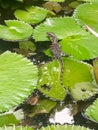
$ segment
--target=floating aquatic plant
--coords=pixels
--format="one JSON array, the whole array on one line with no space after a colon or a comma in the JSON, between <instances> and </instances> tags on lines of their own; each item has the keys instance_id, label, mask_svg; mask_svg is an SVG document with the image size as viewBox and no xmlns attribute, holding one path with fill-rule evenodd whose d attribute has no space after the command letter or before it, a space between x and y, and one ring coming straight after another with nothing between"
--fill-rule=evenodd
<instances>
[{"instance_id":1,"label":"floating aquatic plant","mask_svg":"<svg viewBox=\"0 0 98 130\"><path fill-rule=\"evenodd\" d=\"M26 98L27 98L30 93L36 88L37 82L37 72L38 74L37 67L35 65L21 55L15 54L17 53L12 53L8 51L0 55L0 112L6 111L10 109L12 107L19 104L20 103Z\"/></svg>"},{"instance_id":2,"label":"floating aquatic plant","mask_svg":"<svg viewBox=\"0 0 98 130\"><path fill-rule=\"evenodd\" d=\"M48 10L47 10L43 8L35 6L37 7L33 6L32 6L25 9L26 10L21 10L17 9L14 14L16 18L26 22L30 24L36 24L42 21L43 20L44 20L48 13Z\"/></svg>"},{"instance_id":3,"label":"floating aquatic plant","mask_svg":"<svg viewBox=\"0 0 98 130\"><path fill-rule=\"evenodd\" d=\"M26 127L22 126L18 126L12 125L14 126L5 126L0 128L0 130L35 130L31 127L24 126Z\"/></svg>"},{"instance_id":4,"label":"floating aquatic plant","mask_svg":"<svg viewBox=\"0 0 98 130\"><path fill-rule=\"evenodd\" d=\"M91 129L87 128L81 126L69 125L53 125L51 126L43 127L39 130L89 130Z\"/></svg>"},{"instance_id":5,"label":"floating aquatic plant","mask_svg":"<svg viewBox=\"0 0 98 130\"><path fill-rule=\"evenodd\" d=\"M5 24L7 25L0 25L0 39L2 39L8 41L18 41L25 40L30 39L28 38L32 35L33 29L30 25L21 21L15 20L5 20Z\"/></svg>"},{"instance_id":6,"label":"floating aquatic plant","mask_svg":"<svg viewBox=\"0 0 98 130\"><path fill-rule=\"evenodd\" d=\"M98 32L98 19L95 18L98 16L98 4L96 2L91 4L90 3L86 3L81 5L77 7L74 13L74 16L76 20L77 20L79 24L83 26L87 25L93 29L94 31Z\"/></svg>"},{"instance_id":7,"label":"floating aquatic plant","mask_svg":"<svg viewBox=\"0 0 98 130\"><path fill-rule=\"evenodd\" d=\"M55 33L58 39L62 39L69 36L76 35L85 35L86 32L77 25L75 21L72 17L65 17L61 18L47 18L45 22L40 24L40 25L35 28L34 31L33 36L36 41L44 41L49 40L47 36L47 32L51 32Z\"/></svg>"},{"instance_id":8,"label":"floating aquatic plant","mask_svg":"<svg viewBox=\"0 0 98 130\"><path fill-rule=\"evenodd\" d=\"M97 90L97 86L92 83L94 79L93 78L93 74L91 72L92 68L93 67L89 65L79 61L72 58L65 58L63 59L64 65L64 71L62 79L63 84L62 86L60 79L61 80L60 76L61 74L61 63L60 65L59 61L55 60L44 65L40 68L39 73L39 85L38 89L42 92L47 96L54 99L59 100L63 100L66 95L68 87L70 89L73 97L77 100L84 100L88 98L98 92ZM80 91L81 93L82 94L78 93L82 96L78 96L77 93L78 94L77 91ZM86 89L85 94L84 93L82 90L82 89ZM77 94L76 95L76 97L75 94L76 92ZM87 87L88 85L89 87L89 88ZM83 84L84 81L84 86Z\"/></svg>"},{"instance_id":9,"label":"floating aquatic plant","mask_svg":"<svg viewBox=\"0 0 98 130\"><path fill-rule=\"evenodd\" d=\"M98 123L98 99L96 99L93 103L93 104L88 107L85 112L85 115L91 120Z\"/></svg>"},{"instance_id":10,"label":"floating aquatic plant","mask_svg":"<svg viewBox=\"0 0 98 130\"><path fill-rule=\"evenodd\" d=\"M81 28L77 25L72 17L65 17L63 18L50 18L46 19L46 21L35 28L34 31L33 37L34 37L36 41L42 41L49 40L47 36L47 32L51 32L55 33L58 39L62 39L62 41L60 41L60 43L62 47L62 51L70 55L71 55L80 60L86 60L91 59L97 57L98 53L98 47L97 42L98 44L98 38L97 38L94 36L93 36Z\"/></svg>"},{"instance_id":11,"label":"floating aquatic plant","mask_svg":"<svg viewBox=\"0 0 98 130\"><path fill-rule=\"evenodd\" d=\"M89 34L85 35L76 35L70 36L66 38L63 39L60 43L62 47L62 51L70 55L71 55L77 59L82 60L87 60L92 59L98 56L98 43L97 45L98 41L98 37L97 39L96 37Z\"/></svg>"},{"instance_id":12,"label":"floating aquatic plant","mask_svg":"<svg viewBox=\"0 0 98 130\"><path fill-rule=\"evenodd\" d=\"M11 110L10 110L7 112L0 114L0 127L7 126L14 124L14 125L18 125L24 117L24 114L22 109L18 110L19 111L15 111L14 112L15 108Z\"/></svg>"}]
</instances>

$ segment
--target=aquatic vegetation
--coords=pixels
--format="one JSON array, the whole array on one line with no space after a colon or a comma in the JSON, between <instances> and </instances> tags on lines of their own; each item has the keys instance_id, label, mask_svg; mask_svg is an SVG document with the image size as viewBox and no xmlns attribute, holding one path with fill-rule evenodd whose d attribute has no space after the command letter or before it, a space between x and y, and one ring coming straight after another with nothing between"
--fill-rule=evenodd
<instances>
[{"instance_id":1,"label":"aquatic vegetation","mask_svg":"<svg viewBox=\"0 0 98 130\"><path fill-rule=\"evenodd\" d=\"M16 130L21 129L25 130L34 129L30 127L24 127L18 124L26 125L30 123L21 122L28 117L33 119L41 114L50 114L52 110L57 108L57 103L63 103L69 95L71 99L71 103L85 102L91 99L95 98L94 102L86 107L84 113L83 110L84 108L75 113L83 112L86 118L93 121L98 123L98 112L97 108L98 100L95 95L98 94L98 54L98 38L96 34L98 34L98 19L95 18L98 16L98 4L96 0L77 0L76 3L69 3L68 9L69 9L67 13L63 3L66 5L68 1L60 0L47 0L48 2L52 2L54 7L55 2L59 4L61 8L59 11L52 9L49 10L44 8L44 3L48 3L44 0L37 3L34 1L27 1L19 0L13 1L9 5L9 0L5 2L1 0L0 3L1 8L0 17L1 15L0 24L0 47L0 88L0 125L1 129L11 130L15 129ZM69 130L73 129L78 130L88 130L90 129L81 126L69 125L54 125L56 124L45 127L38 128L38 130L48 130L52 129L56 130L65 129ZM17 118L15 112L20 108L24 110L25 118L23 114L21 119ZM56 46L51 48L51 42L55 42L60 47L54 50ZM55 35L54 39L51 40L51 37L49 37L49 33ZM7 10L10 15L5 15ZM5 48L5 45L11 48ZM69 103L69 99L65 104ZM19 112L18 115L22 115ZM20 126L15 126L15 124ZM62 63L60 62L62 59Z\"/></svg>"}]
</instances>

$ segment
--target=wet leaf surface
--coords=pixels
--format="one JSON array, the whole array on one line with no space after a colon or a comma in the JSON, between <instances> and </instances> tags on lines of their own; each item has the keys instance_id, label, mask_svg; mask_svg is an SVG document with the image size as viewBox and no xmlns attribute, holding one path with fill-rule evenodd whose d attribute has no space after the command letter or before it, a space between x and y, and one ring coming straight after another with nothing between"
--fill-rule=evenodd
<instances>
[{"instance_id":1,"label":"wet leaf surface","mask_svg":"<svg viewBox=\"0 0 98 130\"><path fill-rule=\"evenodd\" d=\"M1 55L0 56L0 103L0 112L6 111L10 109L12 107L17 105L22 102L25 98L27 98L30 93L36 88L37 82L37 77L38 71L36 66L28 60L21 55L15 54L17 53L12 53L8 51L7 51Z\"/></svg>"},{"instance_id":2,"label":"wet leaf surface","mask_svg":"<svg viewBox=\"0 0 98 130\"><path fill-rule=\"evenodd\" d=\"M63 126L59 125L53 125L55 126L51 125L53 126L47 126L46 128L42 128L39 130L51 130L49 129L56 130L64 130L62 129L67 130L89 130L91 129L80 126L70 125L72 126L68 125L61 125Z\"/></svg>"},{"instance_id":3,"label":"wet leaf surface","mask_svg":"<svg viewBox=\"0 0 98 130\"><path fill-rule=\"evenodd\" d=\"M63 52L67 53L67 54L71 55L77 59L82 60L87 60L92 59L98 56L98 50L97 52L98 48L98 43L97 45L98 41L98 37L97 39L96 37L89 34L85 34L87 35L82 36L84 35L76 35L70 36L62 40L60 43L62 47Z\"/></svg>"},{"instance_id":4,"label":"wet leaf surface","mask_svg":"<svg viewBox=\"0 0 98 130\"><path fill-rule=\"evenodd\" d=\"M46 15L47 17L48 10L44 9L44 8L32 6L33 7L29 7L24 10L16 10L14 14L16 17L16 18L26 22L30 24L36 24L40 22L45 19Z\"/></svg>"},{"instance_id":5,"label":"wet leaf surface","mask_svg":"<svg viewBox=\"0 0 98 130\"><path fill-rule=\"evenodd\" d=\"M85 35L86 31L85 31L78 26L75 22L75 20L71 17L64 17L60 18L47 18L45 22L40 24L40 25L37 26L34 30L33 36L36 41L47 41L49 40L47 36L47 32L52 32L56 35L58 39L62 39L69 36L76 35Z\"/></svg>"},{"instance_id":6,"label":"wet leaf surface","mask_svg":"<svg viewBox=\"0 0 98 130\"><path fill-rule=\"evenodd\" d=\"M77 7L75 12L74 15L80 25L82 24L83 25L87 25L93 29L97 32L98 32L98 19L95 18L98 16L98 2L97 4L96 2L91 4L89 3L83 4ZM88 0L91 2L94 2L94 0L93 1ZM98 0L95 0L96 1Z\"/></svg>"},{"instance_id":7,"label":"wet leaf surface","mask_svg":"<svg viewBox=\"0 0 98 130\"><path fill-rule=\"evenodd\" d=\"M0 25L0 32L1 36L0 34L0 39L11 41L18 41L30 39L28 38L32 35L33 29L30 25L21 21L15 20L5 20L6 26L4 25Z\"/></svg>"},{"instance_id":8,"label":"wet leaf surface","mask_svg":"<svg viewBox=\"0 0 98 130\"><path fill-rule=\"evenodd\" d=\"M67 94L65 89L61 86L60 79L60 71L61 67L59 62L55 60L51 62L46 64L40 68L39 73L39 85L38 89L42 92L48 97L58 100L63 100L66 95Z\"/></svg>"},{"instance_id":9,"label":"wet leaf surface","mask_svg":"<svg viewBox=\"0 0 98 130\"><path fill-rule=\"evenodd\" d=\"M82 82L80 83L76 83L73 89L71 89L71 93L74 99L77 100L85 100L90 98L96 94L98 93L98 85L94 85L93 83L87 82Z\"/></svg>"},{"instance_id":10,"label":"wet leaf surface","mask_svg":"<svg viewBox=\"0 0 98 130\"><path fill-rule=\"evenodd\" d=\"M59 61L54 60L54 61L47 63L40 68L39 77L40 75L39 81L39 85L38 89L42 92L47 96L54 99L59 100L63 100L67 93L67 89L69 88L73 97L77 100L84 100L92 96L98 92L97 90L97 86L92 83L94 79L93 78L93 74L91 73L92 69L92 66L88 64L86 64L75 59L71 58L63 58L64 66L64 71L62 79L63 85L61 85L61 77L60 79L61 73L61 63L60 65ZM78 93L81 93L81 96L78 95ZM65 87L65 91L64 89Z\"/></svg>"},{"instance_id":11,"label":"wet leaf surface","mask_svg":"<svg viewBox=\"0 0 98 130\"><path fill-rule=\"evenodd\" d=\"M98 99L96 99L93 103L93 104L88 107L85 112L85 115L91 120L98 123Z\"/></svg>"}]
</instances>

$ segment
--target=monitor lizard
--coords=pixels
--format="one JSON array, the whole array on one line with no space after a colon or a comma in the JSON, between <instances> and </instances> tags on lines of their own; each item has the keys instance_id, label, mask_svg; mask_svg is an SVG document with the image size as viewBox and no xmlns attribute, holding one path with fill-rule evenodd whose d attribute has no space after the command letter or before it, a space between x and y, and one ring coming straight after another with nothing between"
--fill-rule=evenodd
<instances>
[{"instance_id":1,"label":"monitor lizard","mask_svg":"<svg viewBox=\"0 0 98 130\"><path fill-rule=\"evenodd\" d=\"M63 79L64 69L64 63L62 59L62 56L70 56L62 52L61 46L58 42L57 38L55 34L51 32L47 32L47 34L50 39L52 43L50 46L50 49L56 60L57 59L58 60L61 66L60 80L61 86L63 86L64 90L65 89L62 79Z\"/></svg>"}]
</instances>

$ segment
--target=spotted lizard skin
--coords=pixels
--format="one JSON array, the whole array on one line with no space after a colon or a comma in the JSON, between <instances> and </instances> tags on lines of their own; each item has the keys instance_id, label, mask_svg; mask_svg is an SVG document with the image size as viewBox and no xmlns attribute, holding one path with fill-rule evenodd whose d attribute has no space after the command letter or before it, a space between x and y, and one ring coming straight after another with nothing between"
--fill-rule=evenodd
<instances>
[{"instance_id":1,"label":"spotted lizard skin","mask_svg":"<svg viewBox=\"0 0 98 130\"><path fill-rule=\"evenodd\" d=\"M62 59L62 56L66 56L62 51L61 46L58 42L55 34L51 32L48 32L47 34L50 39L52 43L50 46L51 51L55 58L55 59L59 59L57 60L59 61L61 65L61 69L60 80L61 85L65 88L62 81L64 70L64 63Z\"/></svg>"}]
</instances>

